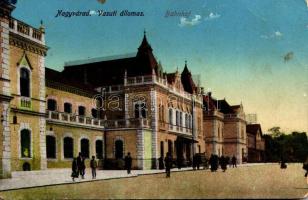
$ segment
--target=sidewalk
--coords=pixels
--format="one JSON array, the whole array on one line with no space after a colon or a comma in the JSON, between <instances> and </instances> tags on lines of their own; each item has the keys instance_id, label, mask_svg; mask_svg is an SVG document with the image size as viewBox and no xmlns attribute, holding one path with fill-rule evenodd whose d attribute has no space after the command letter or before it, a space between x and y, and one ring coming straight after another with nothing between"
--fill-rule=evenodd
<instances>
[{"instance_id":1,"label":"sidewalk","mask_svg":"<svg viewBox=\"0 0 308 200\"><path fill-rule=\"evenodd\" d=\"M66 184L72 184L76 183L93 181L113 179L121 178L136 177L142 175L165 173L165 170L132 170L131 174L128 175L125 170L97 170L97 175L96 179L92 179L91 172L89 168L86 171L85 179L77 178L74 183L70 177L71 173L71 169L66 168L64 169L52 169L36 171L24 171L12 172L12 179L0 179L0 191L10 190L15 189L27 188L45 186L53 185ZM250 164L246 164L238 165L238 167L246 167L258 165L265 165L265 163L249 163ZM173 167L172 172L183 171L189 171L194 169L190 168L184 168L180 169L174 168ZM272 163L266 163L267 164L274 164Z\"/></svg>"}]
</instances>

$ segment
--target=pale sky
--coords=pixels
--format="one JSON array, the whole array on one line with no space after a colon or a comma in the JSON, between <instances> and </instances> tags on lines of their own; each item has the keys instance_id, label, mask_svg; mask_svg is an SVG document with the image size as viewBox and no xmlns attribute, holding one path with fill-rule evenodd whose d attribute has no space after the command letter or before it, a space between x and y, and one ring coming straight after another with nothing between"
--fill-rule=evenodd
<instances>
[{"instance_id":1,"label":"pale sky","mask_svg":"<svg viewBox=\"0 0 308 200\"><path fill-rule=\"evenodd\" d=\"M279 126L285 131L308 131L308 9L305 0L190 0L108 0L102 5L95 0L55 0L51 1L31 0L18 0L17 7L12 15L38 28L41 18L46 26L46 41L50 49L46 58L46 66L61 71L66 61L108 56L136 52L143 36L143 30L146 29L148 38L157 59L161 61L164 69L168 72L174 71L177 67L182 70L186 59L193 74L200 74L202 86L206 89L210 88L214 96L218 98L225 98L231 104L238 104L242 102L246 113L257 113L258 119L264 131L274 126ZM96 15L89 17L55 17L58 10L69 11L86 11L91 10L93 14L99 10L110 11L118 10L118 15L123 10L144 12L144 17L100 17ZM190 16L185 18L178 17L165 17L166 11L190 12Z\"/></svg>"}]
</instances>

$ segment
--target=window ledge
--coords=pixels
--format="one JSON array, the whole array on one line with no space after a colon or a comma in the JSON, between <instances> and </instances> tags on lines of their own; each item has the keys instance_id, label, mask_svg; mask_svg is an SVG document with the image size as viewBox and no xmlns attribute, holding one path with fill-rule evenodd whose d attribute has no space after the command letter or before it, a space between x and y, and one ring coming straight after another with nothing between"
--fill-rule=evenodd
<instances>
[{"instance_id":1,"label":"window ledge","mask_svg":"<svg viewBox=\"0 0 308 200\"><path fill-rule=\"evenodd\" d=\"M57 162L58 161L57 158L47 158L47 161Z\"/></svg>"},{"instance_id":2,"label":"window ledge","mask_svg":"<svg viewBox=\"0 0 308 200\"><path fill-rule=\"evenodd\" d=\"M30 157L20 157L20 160L32 160L34 158Z\"/></svg>"}]
</instances>

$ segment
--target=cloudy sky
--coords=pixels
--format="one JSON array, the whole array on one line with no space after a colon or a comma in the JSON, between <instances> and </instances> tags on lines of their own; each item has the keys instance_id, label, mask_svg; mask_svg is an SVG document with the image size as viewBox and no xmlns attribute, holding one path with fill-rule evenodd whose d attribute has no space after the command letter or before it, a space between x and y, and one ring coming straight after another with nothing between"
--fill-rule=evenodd
<instances>
[{"instance_id":1,"label":"cloudy sky","mask_svg":"<svg viewBox=\"0 0 308 200\"><path fill-rule=\"evenodd\" d=\"M182 68L186 59L193 74L200 74L201 84L217 98L225 98L231 104L238 104L242 102L246 113L256 113L264 131L273 126L279 126L286 131L291 131L295 130L308 132L308 8L305 0L179 0L107 0L103 5L96 0L55 0L51 1L31 0L18 0L17 7L12 15L38 28L41 18L46 26L46 38L47 44L50 48L46 61L47 67L62 70L64 62L75 60L124 54L136 52L142 38L145 28L150 43L158 60L160 60L165 70L169 72ZM117 10L119 14L123 10L144 12L144 17L100 17L96 15L89 17L55 17L58 10L69 11L86 11L91 10L93 14L98 10L111 11ZM166 11L191 12L189 17L165 17Z\"/></svg>"}]
</instances>

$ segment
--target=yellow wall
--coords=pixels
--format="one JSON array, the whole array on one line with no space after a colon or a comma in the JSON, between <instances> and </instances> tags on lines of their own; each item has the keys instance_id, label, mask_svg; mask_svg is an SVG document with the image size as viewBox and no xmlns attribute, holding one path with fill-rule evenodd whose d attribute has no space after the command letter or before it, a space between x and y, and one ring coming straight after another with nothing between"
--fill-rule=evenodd
<instances>
[{"instance_id":1,"label":"yellow wall","mask_svg":"<svg viewBox=\"0 0 308 200\"><path fill-rule=\"evenodd\" d=\"M46 135L52 135L56 137L56 159L47 159L47 164L48 168L54 168L71 167L71 165L72 159L64 159L63 152L63 141L64 137L68 136L73 138L74 146L74 157L77 157L79 152L80 152L80 139L85 138L89 139L90 148L89 152L90 158L93 154L95 157L96 153L95 146L95 141L98 139L103 140L103 131L98 130L94 130L83 128L72 127L68 126L56 125L48 123L46 127L47 129ZM86 159L86 166L89 167L89 159Z\"/></svg>"},{"instance_id":2,"label":"yellow wall","mask_svg":"<svg viewBox=\"0 0 308 200\"><path fill-rule=\"evenodd\" d=\"M96 107L96 106L91 96L89 97L87 97L79 95L64 91L48 87L45 88L47 88L46 93L46 97L47 95L46 101L49 99L53 99L57 101L57 111L62 112L64 112L64 103L67 102L72 104L72 113L74 114L78 114L78 107L79 105L87 107L86 108L86 116L91 116L91 109Z\"/></svg>"}]
</instances>

